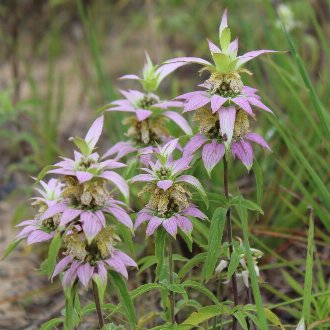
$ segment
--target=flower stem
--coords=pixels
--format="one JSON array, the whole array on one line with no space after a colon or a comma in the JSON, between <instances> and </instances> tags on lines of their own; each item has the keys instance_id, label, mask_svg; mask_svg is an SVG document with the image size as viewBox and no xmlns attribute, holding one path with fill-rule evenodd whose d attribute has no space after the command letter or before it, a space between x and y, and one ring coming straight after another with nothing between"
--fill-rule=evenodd
<instances>
[{"instance_id":1,"label":"flower stem","mask_svg":"<svg viewBox=\"0 0 330 330\"><path fill-rule=\"evenodd\" d=\"M172 242L172 238L173 237L169 236L168 243L168 251L169 271L169 283L172 284L173 284L173 257ZM175 305L175 295L173 291L171 291L170 294L169 298L170 302L170 312L171 322L173 326L175 323L175 313L174 309Z\"/></svg>"},{"instance_id":2,"label":"flower stem","mask_svg":"<svg viewBox=\"0 0 330 330\"><path fill-rule=\"evenodd\" d=\"M233 245L232 228L231 213L231 209L229 206L227 212L226 217L227 237L229 244L229 254L230 259L233 252ZM225 154L224 159L224 188L225 196L229 201L229 186L228 181L229 173L227 160ZM234 300L234 304L235 306L239 304L238 294L237 283L236 275L235 272L231 278L231 281ZM235 330L237 329L237 320L233 315L233 320L232 329Z\"/></svg>"},{"instance_id":3,"label":"flower stem","mask_svg":"<svg viewBox=\"0 0 330 330\"><path fill-rule=\"evenodd\" d=\"M98 290L97 285L94 281L92 281L93 287L94 298L95 302L98 319L99 325L100 330L103 328L104 324L104 318L103 318L101 306L100 301L99 294Z\"/></svg>"}]
</instances>

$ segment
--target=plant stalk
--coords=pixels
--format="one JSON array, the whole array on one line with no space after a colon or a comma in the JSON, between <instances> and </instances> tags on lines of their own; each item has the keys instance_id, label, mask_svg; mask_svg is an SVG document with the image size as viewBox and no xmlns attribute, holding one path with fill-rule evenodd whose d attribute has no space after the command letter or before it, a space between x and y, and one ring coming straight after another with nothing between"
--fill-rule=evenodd
<instances>
[{"instance_id":1,"label":"plant stalk","mask_svg":"<svg viewBox=\"0 0 330 330\"><path fill-rule=\"evenodd\" d=\"M227 237L229 244L229 254L230 259L233 252L233 243L232 228L231 213L231 209L229 206L227 212L226 217ZM229 173L227 160L225 154L224 159L224 190L225 196L229 202L229 185L228 181ZM232 289L234 300L234 304L235 306L239 304L238 292L237 285L236 273L235 272L231 278ZM233 315L233 318L232 329L235 330L237 329L237 320Z\"/></svg>"},{"instance_id":2,"label":"plant stalk","mask_svg":"<svg viewBox=\"0 0 330 330\"><path fill-rule=\"evenodd\" d=\"M95 302L98 319L99 325L100 330L102 329L105 323L104 324L104 319L102 313L102 312L99 295L98 289L96 283L93 281L92 280L93 288L94 298Z\"/></svg>"},{"instance_id":3,"label":"plant stalk","mask_svg":"<svg viewBox=\"0 0 330 330\"><path fill-rule=\"evenodd\" d=\"M168 251L169 271L169 283L172 284L173 284L173 255L172 242L172 238L173 237L169 236L168 243ZM171 322L173 326L176 323L175 318L175 310L174 312L175 304L175 295L173 291L171 291L169 296L170 304L170 312Z\"/></svg>"}]
</instances>

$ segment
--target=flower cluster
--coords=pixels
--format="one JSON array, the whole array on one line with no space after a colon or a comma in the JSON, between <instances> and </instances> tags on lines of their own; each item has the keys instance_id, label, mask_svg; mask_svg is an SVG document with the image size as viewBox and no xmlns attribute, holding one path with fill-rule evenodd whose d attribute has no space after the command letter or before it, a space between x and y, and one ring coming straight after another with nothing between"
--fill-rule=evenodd
<instances>
[{"instance_id":1,"label":"flower cluster","mask_svg":"<svg viewBox=\"0 0 330 330\"><path fill-rule=\"evenodd\" d=\"M125 119L123 123L128 126L127 136L129 141L126 142L126 146L131 146L132 150L136 150L142 153L147 149L154 148L167 142L170 138L170 134L166 126L166 121L170 120L177 124L186 134L192 134L191 128L185 118L180 114L169 109L173 107L182 107L182 102L177 100L169 101L161 100L159 96L154 93L163 79L175 69L175 67L161 66L154 65L147 54L147 59L143 71L143 77L141 78L136 75L126 75L120 78L125 79L136 80L140 82L143 88L143 92L136 90L119 90L124 97L124 99L113 101L108 107L107 111L118 111L132 113L135 115Z\"/></svg>"},{"instance_id":2,"label":"flower cluster","mask_svg":"<svg viewBox=\"0 0 330 330\"><path fill-rule=\"evenodd\" d=\"M203 146L202 157L205 168L210 173L216 164L224 157L226 150L230 150L233 157L237 157L249 170L252 166L254 153L250 142L254 142L266 149L270 149L267 143L260 135L250 132L249 127L250 118L255 119L253 107L272 113L270 109L260 101L260 97L256 94L257 90L243 84L240 73L252 74L241 66L261 54L275 52L268 50L262 50L249 52L241 56L237 56L238 46L238 40L231 41L231 33L227 23L227 15L225 11L219 29L220 48L209 40L209 47L214 63L199 58L189 57L177 58L167 61L164 65L173 70L189 63L196 63L203 66L202 71L207 71L211 74L208 79L198 86L204 89L180 95L175 99L183 101L183 112L195 111L193 119L199 126L199 134L193 136L184 149L184 156L192 155Z\"/></svg>"},{"instance_id":3,"label":"flower cluster","mask_svg":"<svg viewBox=\"0 0 330 330\"><path fill-rule=\"evenodd\" d=\"M192 157L190 156L184 156L176 160L173 159L173 152L177 149L178 138L165 144L156 155L158 161L154 162L150 161L147 168L141 169L147 174L140 174L132 178L130 182L148 182L139 194L150 193L150 199L147 205L138 213L134 227L138 227L147 220L148 224L146 235L151 236L160 225L171 235L175 237L179 228L186 233L191 233L193 226L189 216L201 219L207 218L195 205L191 204L191 194L187 186L192 186L200 193L205 195L205 192L200 182L192 175L183 174L189 167Z\"/></svg>"},{"instance_id":4,"label":"flower cluster","mask_svg":"<svg viewBox=\"0 0 330 330\"><path fill-rule=\"evenodd\" d=\"M59 180L52 179L47 183L40 181L44 190L37 189L42 197L36 198L34 204L40 207L35 219L22 222L19 226L24 226L23 230L18 234L17 239L26 238L29 244L44 241L51 239L56 231L62 232L65 256L56 266L53 277L67 268L63 278L64 287L71 286L77 277L83 285L87 285L93 276L99 276L104 283L106 279L105 265L127 277L126 266L136 266L135 262L122 252L113 248L119 239L115 234L112 226L107 225L106 215L110 215L125 226L132 230L133 224L130 217L125 209L125 203L115 199L109 187L116 188L128 199L129 192L127 182L113 170L127 166L117 160L127 152L122 150L119 156L119 150L110 149L105 157L102 157L94 150L102 131L104 117L100 116L92 125L84 139L78 138L72 139L79 149L74 151L74 160L64 157L60 162L56 163L48 173L61 175ZM116 155L115 159L104 159L110 155Z\"/></svg>"}]
</instances>

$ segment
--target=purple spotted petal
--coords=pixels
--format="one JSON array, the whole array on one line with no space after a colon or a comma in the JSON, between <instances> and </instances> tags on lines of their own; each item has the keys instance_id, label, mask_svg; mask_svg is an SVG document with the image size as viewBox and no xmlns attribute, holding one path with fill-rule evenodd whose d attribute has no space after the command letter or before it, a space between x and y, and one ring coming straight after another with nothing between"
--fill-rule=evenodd
<instances>
[{"instance_id":1,"label":"purple spotted petal","mask_svg":"<svg viewBox=\"0 0 330 330\"><path fill-rule=\"evenodd\" d=\"M192 222L187 218L183 216L179 215L177 215L177 224L182 231L186 233L188 233L192 231L193 227Z\"/></svg>"},{"instance_id":2,"label":"purple spotted petal","mask_svg":"<svg viewBox=\"0 0 330 330\"><path fill-rule=\"evenodd\" d=\"M191 163L193 157L191 156L185 156L177 160L172 163L172 174L175 175L176 175L181 172L190 168L189 164Z\"/></svg>"},{"instance_id":3,"label":"purple spotted petal","mask_svg":"<svg viewBox=\"0 0 330 330\"><path fill-rule=\"evenodd\" d=\"M98 261L100 262L97 262L97 272L93 274L95 275L93 276L98 275L100 279L103 283L104 285L107 281L107 271L105 267L103 262L102 261Z\"/></svg>"},{"instance_id":4,"label":"purple spotted petal","mask_svg":"<svg viewBox=\"0 0 330 330\"><path fill-rule=\"evenodd\" d=\"M134 224L134 229L138 228L143 222L148 221L152 218L152 214L151 213L143 212L142 211L137 214L137 217Z\"/></svg>"},{"instance_id":5,"label":"purple spotted petal","mask_svg":"<svg viewBox=\"0 0 330 330\"><path fill-rule=\"evenodd\" d=\"M127 227L131 229L133 228L133 224L131 219L125 210L118 206L110 206L112 207L107 207L107 211L109 211L116 219Z\"/></svg>"},{"instance_id":6,"label":"purple spotted petal","mask_svg":"<svg viewBox=\"0 0 330 330\"><path fill-rule=\"evenodd\" d=\"M153 216L150 220L148 224L147 230L146 231L146 235L149 236L153 234L158 227L162 224L162 220L159 218L155 216Z\"/></svg>"},{"instance_id":7,"label":"purple spotted petal","mask_svg":"<svg viewBox=\"0 0 330 330\"><path fill-rule=\"evenodd\" d=\"M203 220L208 218L207 217L207 216L197 208L193 206L189 206L189 207L185 209L182 213L184 215L195 217Z\"/></svg>"},{"instance_id":8,"label":"purple spotted petal","mask_svg":"<svg viewBox=\"0 0 330 330\"><path fill-rule=\"evenodd\" d=\"M136 182L149 182L155 180L155 178L150 174L141 174L137 175L131 178L129 181L133 183Z\"/></svg>"},{"instance_id":9,"label":"purple spotted petal","mask_svg":"<svg viewBox=\"0 0 330 330\"><path fill-rule=\"evenodd\" d=\"M77 171L75 174L75 175L77 178L79 182L79 183L83 183L88 181L92 179L93 178L93 174L89 173L90 172L81 171Z\"/></svg>"},{"instance_id":10,"label":"purple spotted petal","mask_svg":"<svg viewBox=\"0 0 330 330\"><path fill-rule=\"evenodd\" d=\"M54 235L53 233L50 234L45 232L41 230L36 230L32 232L31 232L28 237L27 240L27 244L29 245L31 244L38 243L50 240Z\"/></svg>"},{"instance_id":11,"label":"purple spotted petal","mask_svg":"<svg viewBox=\"0 0 330 330\"><path fill-rule=\"evenodd\" d=\"M123 76L122 76L118 79L125 80L123 79L134 80L141 80L139 79L141 78L136 75L132 74L128 74Z\"/></svg>"},{"instance_id":12,"label":"purple spotted petal","mask_svg":"<svg viewBox=\"0 0 330 330\"><path fill-rule=\"evenodd\" d=\"M223 107L218 111L219 115L220 127L223 138L226 142L230 143L232 139L233 133L236 114L236 109L233 105L229 107Z\"/></svg>"},{"instance_id":13,"label":"purple spotted petal","mask_svg":"<svg viewBox=\"0 0 330 330\"><path fill-rule=\"evenodd\" d=\"M231 151L234 158L236 157L246 166L249 171L253 164L253 150L251 144L243 140L239 141L241 142L233 142L231 146Z\"/></svg>"},{"instance_id":14,"label":"purple spotted petal","mask_svg":"<svg viewBox=\"0 0 330 330\"><path fill-rule=\"evenodd\" d=\"M113 256L113 257L110 258L104 261L109 265L109 266L111 269L119 273L126 279L128 279L128 273L126 268L123 262L118 258Z\"/></svg>"},{"instance_id":15,"label":"purple spotted petal","mask_svg":"<svg viewBox=\"0 0 330 330\"><path fill-rule=\"evenodd\" d=\"M223 157L225 153L225 148L224 144L218 144L216 140L212 140L212 143L211 143L204 145L202 153L202 157L204 165L207 171L210 173L215 166L215 165L219 163Z\"/></svg>"},{"instance_id":16,"label":"purple spotted petal","mask_svg":"<svg viewBox=\"0 0 330 330\"><path fill-rule=\"evenodd\" d=\"M73 260L74 259L70 256L67 256L65 257L59 261L55 267L54 271L52 275L52 279L64 270Z\"/></svg>"},{"instance_id":17,"label":"purple spotted petal","mask_svg":"<svg viewBox=\"0 0 330 330\"><path fill-rule=\"evenodd\" d=\"M126 182L120 175L115 172L111 171L106 171L101 174L100 177L102 177L110 181L117 186L120 191L124 196L126 198L128 198L129 194L129 190L128 186Z\"/></svg>"},{"instance_id":18,"label":"purple spotted petal","mask_svg":"<svg viewBox=\"0 0 330 330\"><path fill-rule=\"evenodd\" d=\"M248 99L249 103L262 109L273 114L273 112L264 104L259 100L257 98L253 97L249 97Z\"/></svg>"},{"instance_id":19,"label":"purple spotted petal","mask_svg":"<svg viewBox=\"0 0 330 330\"><path fill-rule=\"evenodd\" d=\"M81 264L77 269L77 275L81 283L85 286L87 286L94 272L94 267L93 267L88 263L83 263L85 264Z\"/></svg>"},{"instance_id":20,"label":"purple spotted petal","mask_svg":"<svg viewBox=\"0 0 330 330\"><path fill-rule=\"evenodd\" d=\"M64 288L67 288L71 286L74 282L77 277L77 268L78 268L80 264L78 262L74 261L73 261L69 269L64 273L63 280L63 284Z\"/></svg>"},{"instance_id":21,"label":"purple spotted petal","mask_svg":"<svg viewBox=\"0 0 330 330\"><path fill-rule=\"evenodd\" d=\"M164 78L177 69L184 65L185 65L185 63L179 62L177 63L166 63L157 68L155 72L158 75L157 80L159 84Z\"/></svg>"},{"instance_id":22,"label":"purple spotted petal","mask_svg":"<svg viewBox=\"0 0 330 330\"><path fill-rule=\"evenodd\" d=\"M175 238L177 233L177 220L175 216L172 216L172 217L163 221L162 225L165 230L172 236Z\"/></svg>"},{"instance_id":23,"label":"purple spotted petal","mask_svg":"<svg viewBox=\"0 0 330 330\"><path fill-rule=\"evenodd\" d=\"M213 53L221 53L221 51L219 47L214 44L211 40L207 39L210 52Z\"/></svg>"},{"instance_id":24,"label":"purple spotted petal","mask_svg":"<svg viewBox=\"0 0 330 330\"><path fill-rule=\"evenodd\" d=\"M182 175L176 179L176 182L184 182L191 185L196 189L200 191L204 191L204 189L202 185L198 179L191 175Z\"/></svg>"},{"instance_id":25,"label":"purple spotted petal","mask_svg":"<svg viewBox=\"0 0 330 330\"><path fill-rule=\"evenodd\" d=\"M222 97L214 94L211 98L211 105L212 113L214 113L220 109L223 104L227 101L227 98Z\"/></svg>"},{"instance_id":26,"label":"purple spotted petal","mask_svg":"<svg viewBox=\"0 0 330 330\"><path fill-rule=\"evenodd\" d=\"M165 191L170 188L173 184L173 181L171 180L162 180L157 182L157 187L158 187L164 190Z\"/></svg>"},{"instance_id":27,"label":"purple spotted petal","mask_svg":"<svg viewBox=\"0 0 330 330\"><path fill-rule=\"evenodd\" d=\"M136 151L136 149L131 145L127 142L119 142L114 145L103 155L103 159L114 155L116 154L118 155L114 158L117 160L120 159L130 153Z\"/></svg>"},{"instance_id":28,"label":"purple spotted petal","mask_svg":"<svg viewBox=\"0 0 330 330\"><path fill-rule=\"evenodd\" d=\"M210 102L210 97L206 95L199 95L191 98L184 106L184 111L182 112L187 112L195 110L202 107Z\"/></svg>"},{"instance_id":29,"label":"purple spotted petal","mask_svg":"<svg viewBox=\"0 0 330 330\"><path fill-rule=\"evenodd\" d=\"M190 63L194 63L204 65L212 65L211 63L203 59L194 57L180 57L178 58L174 58L165 62L166 64L173 63L181 62L183 66L184 65Z\"/></svg>"},{"instance_id":30,"label":"purple spotted petal","mask_svg":"<svg viewBox=\"0 0 330 330\"><path fill-rule=\"evenodd\" d=\"M186 119L181 115L175 112L171 111L166 111L163 115L169 118L170 119L175 123L188 135L192 135L192 131Z\"/></svg>"},{"instance_id":31,"label":"purple spotted petal","mask_svg":"<svg viewBox=\"0 0 330 330\"><path fill-rule=\"evenodd\" d=\"M36 230L37 229L36 225L28 225L22 229L18 234L16 237L16 239L19 239L26 238L31 232Z\"/></svg>"},{"instance_id":32,"label":"purple spotted petal","mask_svg":"<svg viewBox=\"0 0 330 330\"><path fill-rule=\"evenodd\" d=\"M152 111L148 110L141 109L137 109L136 111L136 115L139 121L142 121L146 119L152 115Z\"/></svg>"},{"instance_id":33,"label":"purple spotted petal","mask_svg":"<svg viewBox=\"0 0 330 330\"><path fill-rule=\"evenodd\" d=\"M44 212L40 218L41 222L42 221L46 219L50 218L57 214L63 212L66 208L67 210L67 205L64 203L59 203L50 207Z\"/></svg>"},{"instance_id":34,"label":"purple spotted petal","mask_svg":"<svg viewBox=\"0 0 330 330\"><path fill-rule=\"evenodd\" d=\"M126 266L137 267L137 265L135 261L133 259L123 252L119 250L115 250L114 252L114 256L115 256L121 260L124 264Z\"/></svg>"},{"instance_id":35,"label":"purple spotted petal","mask_svg":"<svg viewBox=\"0 0 330 330\"><path fill-rule=\"evenodd\" d=\"M82 222L82 227L87 238L89 242L90 241L100 232L102 228L102 224L96 216L90 211L87 211L82 213L80 217Z\"/></svg>"},{"instance_id":36,"label":"purple spotted petal","mask_svg":"<svg viewBox=\"0 0 330 330\"><path fill-rule=\"evenodd\" d=\"M252 109L247 99L243 97L237 97L232 99L233 102L240 107L245 111L251 116L254 116Z\"/></svg>"},{"instance_id":37,"label":"purple spotted petal","mask_svg":"<svg viewBox=\"0 0 330 330\"><path fill-rule=\"evenodd\" d=\"M189 156L194 154L202 145L206 143L207 139L206 137L200 134L197 134L191 138L184 148L183 155L185 156Z\"/></svg>"},{"instance_id":38,"label":"purple spotted petal","mask_svg":"<svg viewBox=\"0 0 330 330\"><path fill-rule=\"evenodd\" d=\"M269 50L259 50L255 51L251 51L246 53L241 56L238 57L239 61L238 59L237 67L238 67L247 62L251 60L260 55L268 53L276 53L279 51Z\"/></svg>"},{"instance_id":39,"label":"purple spotted petal","mask_svg":"<svg viewBox=\"0 0 330 330\"><path fill-rule=\"evenodd\" d=\"M247 133L244 137L244 138L254 142L258 144L264 148L271 150L271 149L267 143L264 139L263 137L258 134L254 133Z\"/></svg>"},{"instance_id":40,"label":"purple spotted petal","mask_svg":"<svg viewBox=\"0 0 330 330\"><path fill-rule=\"evenodd\" d=\"M102 132L104 119L104 117L103 115L101 116L95 120L87 133L85 137L85 141L86 141L90 149L93 149L98 141Z\"/></svg>"},{"instance_id":41,"label":"purple spotted petal","mask_svg":"<svg viewBox=\"0 0 330 330\"><path fill-rule=\"evenodd\" d=\"M64 226L66 225L77 217L82 213L82 210L67 208L63 213L61 217L60 224L60 226Z\"/></svg>"}]
</instances>

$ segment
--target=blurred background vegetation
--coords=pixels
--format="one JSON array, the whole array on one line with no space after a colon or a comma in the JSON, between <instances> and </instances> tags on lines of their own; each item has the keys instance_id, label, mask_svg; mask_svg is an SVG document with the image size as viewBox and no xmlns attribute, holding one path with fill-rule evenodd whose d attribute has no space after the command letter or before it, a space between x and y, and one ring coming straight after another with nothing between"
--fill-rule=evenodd
<instances>
[{"instance_id":1,"label":"blurred background vegetation","mask_svg":"<svg viewBox=\"0 0 330 330\"><path fill-rule=\"evenodd\" d=\"M264 283L262 291L266 301L270 302L286 324L296 324L302 308L303 277L307 243L308 207L315 209L315 242L314 293L318 298L313 299L312 322L329 318L330 302L329 260L330 232L330 152L330 85L329 81L330 63L330 0L324 0L157 0L83 0L1 0L0 5L0 61L1 65L0 88L0 194L2 213L0 226L3 230L2 243L6 243L15 234L8 228L30 214L26 202L32 191L29 176L34 176L46 165L53 163L59 155L71 154L70 136L84 134L101 107L118 96L117 87L134 87L134 82L124 83L116 79L123 74L139 73L143 65L146 49L155 63L180 55L209 58L206 37L216 41L219 21L224 9L228 7L230 28L239 39L241 53L256 49L288 50L285 54L270 56L255 61L247 67L255 74L245 82L259 89L261 96L277 116L258 115L257 129L265 135L273 150L272 154L257 152L256 157L263 175L264 193L256 192L253 173L247 176L242 166L235 164L230 178L237 183L230 188L252 198L262 200L264 215L249 221L253 246L264 251L265 255L262 265ZM198 67L186 66L165 80L161 91L163 97L169 99L183 92L190 91L203 80L197 73ZM104 149L124 136L125 129L121 123L121 115L107 114L107 128L103 137ZM211 182L203 171L198 174L204 181L209 192L222 192L221 167ZM281 21L285 26L287 33L282 30Z\"/></svg>"}]
</instances>

